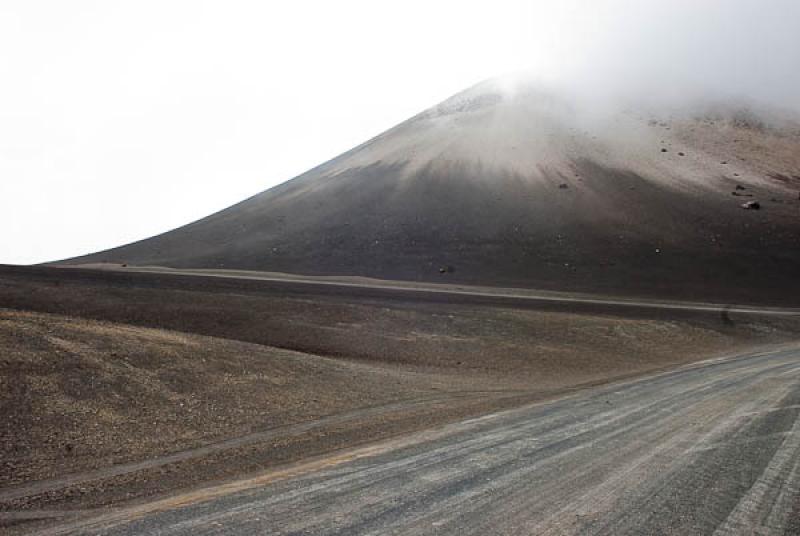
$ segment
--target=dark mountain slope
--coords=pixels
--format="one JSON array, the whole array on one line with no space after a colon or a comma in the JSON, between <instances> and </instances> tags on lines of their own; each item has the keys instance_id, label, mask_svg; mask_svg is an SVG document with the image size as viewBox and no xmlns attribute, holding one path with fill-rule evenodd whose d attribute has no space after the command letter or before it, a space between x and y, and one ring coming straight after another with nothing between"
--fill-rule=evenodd
<instances>
[{"instance_id":1,"label":"dark mountain slope","mask_svg":"<svg viewBox=\"0 0 800 536\"><path fill-rule=\"evenodd\" d=\"M796 125L766 126L739 110L724 107L702 114L656 115L632 112L590 116L579 106L523 86L512 89L498 82L485 82L454 97L328 163L221 212L171 232L133 244L71 260L66 264L119 263L176 267L240 269L311 274L359 275L380 278L454 282L718 300L795 303L800 296L800 130ZM757 200L761 210L745 210L741 204Z\"/></svg>"}]
</instances>

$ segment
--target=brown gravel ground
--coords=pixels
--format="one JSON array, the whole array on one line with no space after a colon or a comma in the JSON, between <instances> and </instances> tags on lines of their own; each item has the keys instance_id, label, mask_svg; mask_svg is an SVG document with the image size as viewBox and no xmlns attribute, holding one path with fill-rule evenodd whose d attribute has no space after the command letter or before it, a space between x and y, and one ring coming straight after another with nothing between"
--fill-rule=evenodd
<instances>
[{"instance_id":1,"label":"brown gravel ground","mask_svg":"<svg viewBox=\"0 0 800 536\"><path fill-rule=\"evenodd\" d=\"M0 276L0 470L0 523L14 524L20 511L44 517L63 511L107 506L151 497L246 474L325 453L562 393L579 387L637 375L745 348L796 340L800 322L791 317L550 304L528 305L507 300L486 303L470 298L408 296L394 292L310 288L265 283L56 269L2 268ZM39 522L27 522L16 527L36 528ZM57 481L76 474L76 481Z\"/></svg>"}]
</instances>

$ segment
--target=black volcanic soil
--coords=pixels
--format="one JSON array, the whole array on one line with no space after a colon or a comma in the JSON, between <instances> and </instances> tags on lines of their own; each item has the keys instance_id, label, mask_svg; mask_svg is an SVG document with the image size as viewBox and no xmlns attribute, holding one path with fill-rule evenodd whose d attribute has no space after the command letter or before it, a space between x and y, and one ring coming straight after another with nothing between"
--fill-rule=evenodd
<instances>
[{"instance_id":1,"label":"black volcanic soil","mask_svg":"<svg viewBox=\"0 0 800 536\"><path fill-rule=\"evenodd\" d=\"M3 413L0 448L0 507L7 512L37 512L98 506L150 497L256 471L386 437L564 392L573 388L631 376L749 347L795 340L800 330L798 318L700 311L671 311L588 304L536 303L500 298L410 293L392 290L72 269L3 267L0 271L0 398ZM77 481L59 483L57 479L76 474Z\"/></svg>"},{"instance_id":2,"label":"black volcanic soil","mask_svg":"<svg viewBox=\"0 0 800 536\"><path fill-rule=\"evenodd\" d=\"M520 177L495 176L491 190L476 183L477 169L463 168L444 174L425 169L400 195L385 193L397 171L379 166L347 172L312 196L301 196L277 210L261 198L249 201L231 214L222 214L155 240L130 246L116 253L94 255L82 260L177 267L232 268L310 274L360 275L388 279L485 284L690 299L699 296L709 299L796 305L800 289L800 200L782 194L782 204L765 202L763 211L745 211L728 195L688 197L649 182L640 176L583 162L575 167L586 179L568 189L544 193L528 187ZM290 197L307 186L297 181L270 196ZM344 203L347 207L347 220L340 223L335 210ZM774 195L767 189L751 189L761 199ZM260 228L270 229L269 239L261 237ZM596 204L594 197L603 197L606 207Z\"/></svg>"},{"instance_id":3,"label":"black volcanic soil","mask_svg":"<svg viewBox=\"0 0 800 536\"><path fill-rule=\"evenodd\" d=\"M509 95L487 83L446 101L357 148L297 178L190 225L141 242L67 261L71 264L108 263L186 268L237 269L323 275L357 275L383 279L462 283L688 299L796 305L800 284L800 125L769 127L732 110L700 117L672 117L661 120L624 113L593 122L551 96L528 90ZM761 210L743 210L746 201L758 201Z\"/></svg>"}]
</instances>

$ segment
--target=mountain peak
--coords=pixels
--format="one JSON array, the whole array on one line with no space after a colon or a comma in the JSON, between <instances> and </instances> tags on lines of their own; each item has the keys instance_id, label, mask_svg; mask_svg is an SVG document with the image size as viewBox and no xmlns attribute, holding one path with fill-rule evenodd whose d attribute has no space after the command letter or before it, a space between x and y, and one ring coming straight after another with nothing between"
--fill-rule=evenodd
<instances>
[{"instance_id":1,"label":"mountain peak","mask_svg":"<svg viewBox=\"0 0 800 536\"><path fill-rule=\"evenodd\" d=\"M141 242L71 260L66 263L120 263L191 268L221 268L312 274L360 275L379 278L436 281L674 297L676 292L694 298L751 300L780 299L789 289L800 290L796 274L800 272L800 131L786 126L764 128L753 116L724 106L700 114L688 111L657 114L635 107L602 107L519 80L493 79L476 85L419 114L358 147L298 177L221 212L171 232ZM747 201L759 201L760 211L741 209Z\"/></svg>"}]
</instances>

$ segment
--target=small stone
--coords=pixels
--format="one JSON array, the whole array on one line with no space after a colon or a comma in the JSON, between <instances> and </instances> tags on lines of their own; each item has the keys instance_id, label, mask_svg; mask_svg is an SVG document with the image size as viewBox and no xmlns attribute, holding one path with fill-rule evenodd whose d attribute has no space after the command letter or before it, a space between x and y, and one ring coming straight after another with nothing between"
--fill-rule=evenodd
<instances>
[{"instance_id":1,"label":"small stone","mask_svg":"<svg viewBox=\"0 0 800 536\"><path fill-rule=\"evenodd\" d=\"M749 210L760 210L760 203L756 201L749 201L739 206L744 209Z\"/></svg>"}]
</instances>

